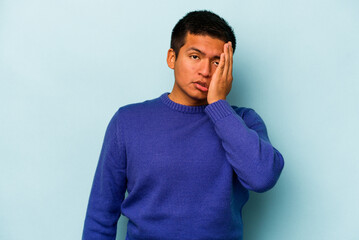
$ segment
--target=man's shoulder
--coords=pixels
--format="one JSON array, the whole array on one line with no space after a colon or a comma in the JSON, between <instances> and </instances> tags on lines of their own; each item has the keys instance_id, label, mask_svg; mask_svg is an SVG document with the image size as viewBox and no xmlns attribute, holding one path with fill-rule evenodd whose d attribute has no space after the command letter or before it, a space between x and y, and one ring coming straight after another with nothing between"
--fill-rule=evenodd
<instances>
[{"instance_id":1,"label":"man's shoulder","mask_svg":"<svg viewBox=\"0 0 359 240\"><path fill-rule=\"evenodd\" d=\"M131 112L141 111L146 110L149 108L152 108L159 104L159 98L153 98L155 99L151 99L140 102L137 102L125 105L119 108L118 110L124 113Z\"/></svg>"},{"instance_id":2,"label":"man's shoulder","mask_svg":"<svg viewBox=\"0 0 359 240\"><path fill-rule=\"evenodd\" d=\"M232 109L244 120L247 126L250 125L256 124L259 122L264 124L263 120L260 116L253 108L247 107L239 107L231 105Z\"/></svg>"},{"instance_id":3,"label":"man's shoulder","mask_svg":"<svg viewBox=\"0 0 359 240\"><path fill-rule=\"evenodd\" d=\"M254 109L247 107L240 107L233 105L231 105L232 109L240 116L243 118L245 116L249 114L252 114L253 112L255 113Z\"/></svg>"},{"instance_id":4,"label":"man's shoulder","mask_svg":"<svg viewBox=\"0 0 359 240\"><path fill-rule=\"evenodd\" d=\"M122 106L116 111L115 116L115 117L120 118L122 118L126 120L130 120L134 118L145 117L146 115L154 112L161 107L161 102L160 97L159 97L151 99L140 102L133 103Z\"/></svg>"}]
</instances>

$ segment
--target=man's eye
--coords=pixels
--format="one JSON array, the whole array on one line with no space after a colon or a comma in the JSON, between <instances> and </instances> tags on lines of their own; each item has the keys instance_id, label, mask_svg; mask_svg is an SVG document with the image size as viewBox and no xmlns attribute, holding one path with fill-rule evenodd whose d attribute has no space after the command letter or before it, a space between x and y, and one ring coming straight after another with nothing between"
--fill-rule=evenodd
<instances>
[{"instance_id":1,"label":"man's eye","mask_svg":"<svg viewBox=\"0 0 359 240\"><path fill-rule=\"evenodd\" d=\"M218 63L220 62L216 61L214 62L213 62L215 66L218 66L220 64Z\"/></svg>"},{"instance_id":2,"label":"man's eye","mask_svg":"<svg viewBox=\"0 0 359 240\"><path fill-rule=\"evenodd\" d=\"M200 58L196 55L191 55L190 57L193 59L198 59Z\"/></svg>"}]
</instances>

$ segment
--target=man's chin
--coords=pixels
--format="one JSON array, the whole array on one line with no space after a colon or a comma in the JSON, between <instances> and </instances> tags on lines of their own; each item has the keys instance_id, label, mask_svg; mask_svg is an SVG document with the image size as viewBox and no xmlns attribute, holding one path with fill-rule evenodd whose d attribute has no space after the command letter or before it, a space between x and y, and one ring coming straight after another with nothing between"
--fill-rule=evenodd
<instances>
[{"instance_id":1,"label":"man's chin","mask_svg":"<svg viewBox=\"0 0 359 240\"><path fill-rule=\"evenodd\" d=\"M207 104L207 93L205 94L196 94L191 96L191 98L196 105L203 105Z\"/></svg>"}]
</instances>

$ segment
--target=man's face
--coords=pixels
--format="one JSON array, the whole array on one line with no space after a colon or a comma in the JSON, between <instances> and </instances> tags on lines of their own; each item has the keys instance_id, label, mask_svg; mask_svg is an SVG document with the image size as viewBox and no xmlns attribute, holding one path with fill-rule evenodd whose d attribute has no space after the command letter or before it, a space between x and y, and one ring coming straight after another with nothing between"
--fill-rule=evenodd
<instances>
[{"instance_id":1,"label":"man's face","mask_svg":"<svg viewBox=\"0 0 359 240\"><path fill-rule=\"evenodd\" d=\"M167 63L170 68L174 69L175 79L175 83L169 98L178 103L189 106L202 105L207 103L207 96L208 88L210 84L212 76L216 69L220 60L220 56L223 51L225 42L216 38L213 38L207 35L194 35L188 33L186 39L184 46L181 47L177 57L172 49L168 50Z\"/></svg>"}]
</instances>

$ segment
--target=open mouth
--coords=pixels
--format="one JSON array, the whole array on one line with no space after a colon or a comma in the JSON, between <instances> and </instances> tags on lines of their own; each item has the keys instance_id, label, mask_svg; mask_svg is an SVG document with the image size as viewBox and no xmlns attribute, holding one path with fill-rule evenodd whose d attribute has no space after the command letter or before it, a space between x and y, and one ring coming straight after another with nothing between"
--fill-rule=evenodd
<instances>
[{"instance_id":1,"label":"open mouth","mask_svg":"<svg viewBox=\"0 0 359 240\"><path fill-rule=\"evenodd\" d=\"M195 82L195 85L198 90L205 92L209 91L208 90L207 84L204 82L203 82L197 81L199 82Z\"/></svg>"},{"instance_id":2,"label":"open mouth","mask_svg":"<svg viewBox=\"0 0 359 240\"><path fill-rule=\"evenodd\" d=\"M207 87L206 84L207 83L201 82L197 82L198 84L204 87Z\"/></svg>"}]
</instances>

